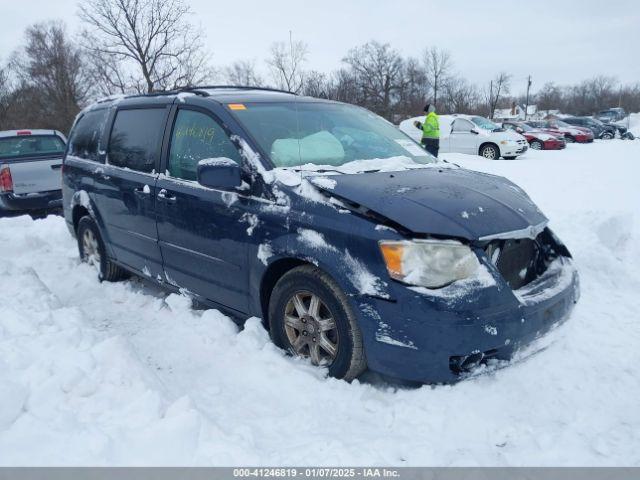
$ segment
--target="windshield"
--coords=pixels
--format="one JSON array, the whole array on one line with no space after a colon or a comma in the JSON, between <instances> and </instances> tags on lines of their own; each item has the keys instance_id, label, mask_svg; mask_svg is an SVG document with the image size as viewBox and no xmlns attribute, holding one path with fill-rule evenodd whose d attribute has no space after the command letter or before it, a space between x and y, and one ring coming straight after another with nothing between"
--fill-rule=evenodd
<instances>
[{"instance_id":1,"label":"windshield","mask_svg":"<svg viewBox=\"0 0 640 480\"><path fill-rule=\"evenodd\" d=\"M477 117L472 117L472 119L473 123L477 125L479 127L486 130L492 131L500 129L500 126L494 123L488 119L483 117L475 116Z\"/></svg>"},{"instance_id":2,"label":"windshield","mask_svg":"<svg viewBox=\"0 0 640 480\"><path fill-rule=\"evenodd\" d=\"M572 128L573 126L565 122L558 120L557 119L555 125L558 126L566 128Z\"/></svg>"},{"instance_id":3,"label":"windshield","mask_svg":"<svg viewBox=\"0 0 640 480\"><path fill-rule=\"evenodd\" d=\"M516 124L515 127L517 128L521 128L523 131L528 132L534 131L535 129L528 125L524 123L520 123L522 124Z\"/></svg>"},{"instance_id":4,"label":"windshield","mask_svg":"<svg viewBox=\"0 0 640 480\"><path fill-rule=\"evenodd\" d=\"M33 156L44 156L63 153L65 149L65 144L59 137L51 135L25 135L12 137L0 138L0 158L24 157Z\"/></svg>"},{"instance_id":5,"label":"windshield","mask_svg":"<svg viewBox=\"0 0 640 480\"><path fill-rule=\"evenodd\" d=\"M405 157L422 164L436 162L435 158L428 154L422 147L384 119L362 108L348 105L324 102L283 102L279 103L251 103L234 106L232 111L268 156L276 167L293 167L308 164L338 166L358 160L387 159L397 157Z\"/></svg>"}]
</instances>

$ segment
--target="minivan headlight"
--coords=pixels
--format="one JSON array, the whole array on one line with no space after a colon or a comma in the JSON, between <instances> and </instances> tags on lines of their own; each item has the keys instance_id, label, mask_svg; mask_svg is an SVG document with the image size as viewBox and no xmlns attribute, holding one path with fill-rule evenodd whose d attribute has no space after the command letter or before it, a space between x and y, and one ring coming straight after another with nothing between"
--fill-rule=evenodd
<instances>
[{"instance_id":1,"label":"minivan headlight","mask_svg":"<svg viewBox=\"0 0 640 480\"><path fill-rule=\"evenodd\" d=\"M454 240L414 240L412 241L380 241L379 245L389 274L392 278L407 284L432 288L443 287L457 280L468 278L476 273L479 267L478 258L468 246Z\"/></svg>"}]
</instances>

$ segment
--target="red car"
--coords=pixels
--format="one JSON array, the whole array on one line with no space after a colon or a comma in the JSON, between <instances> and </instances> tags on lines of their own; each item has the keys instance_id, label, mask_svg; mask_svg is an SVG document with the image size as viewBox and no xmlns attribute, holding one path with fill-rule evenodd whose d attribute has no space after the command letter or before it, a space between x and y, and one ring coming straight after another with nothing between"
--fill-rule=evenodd
<instances>
[{"instance_id":1,"label":"red car","mask_svg":"<svg viewBox=\"0 0 640 480\"><path fill-rule=\"evenodd\" d=\"M588 143L593 142L593 133L588 129L567 124L559 120L543 120L539 121L527 121L526 124L534 128L540 129L553 135L563 135L567 143L571 143L575 142L580 143Z\"/></svg>"},{"instance_id":2,"label":"red car","mask_svg":"<svg viewBox=\"0 0 640 480\"><path fill-rule=\"evenodd\" d=\"M538 150L555 150L564 149L566 145L563 134L554 135L542 130L534 128L523 122L508 121L503 123L503 128L513 130L525 137L529 144L531 149Z\"/></svg>"}]
</instances>

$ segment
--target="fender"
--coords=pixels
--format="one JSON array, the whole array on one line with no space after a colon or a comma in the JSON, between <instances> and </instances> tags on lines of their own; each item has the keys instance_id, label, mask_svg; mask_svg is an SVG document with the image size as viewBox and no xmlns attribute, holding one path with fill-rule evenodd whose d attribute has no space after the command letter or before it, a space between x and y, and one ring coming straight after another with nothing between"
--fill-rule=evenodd
<instances>
[{"instance_id":1,"label":"fender","mask_svg":"<svg viewBox=\"0 0 640 480\"><path fill-rule=\"evenodd\" d=\"M73 213L76 207L80 206L85 208L97 226L106 249L107 253L110 258L115 258L103 219L90 196L86 190L78 190L74 192L69 205L69 209L73 218ZM73 232L73 233L75 237L75 232Z\"/></svg>"},{"instance_id":2,"label":"fender","mask_svg":"<svg viewBox=\"0 0 640 480\"><path fill-rule=\"evenodd\" d=\"M250 262L249 283L250 297L252 301L250 307L252 313L262 315L262 308L260 304L260 294L265 274L272 265L282 260L291 260L313 264L331 276L349 299L354 299L352 306L356 308L360 297L373 297L383 299L390 299L391 295L384 265L380 262L380 269L372 270L370 261L363 259L371 254L380 255L369 248L355 248L351 246L341 246L319 241L325 239L324 235L312 229L286 233L274 239L251 245L248 254L259 258L261 262ZM319 242L312 242L306 235L310 236Z\"/></svg>"}]
</instances>

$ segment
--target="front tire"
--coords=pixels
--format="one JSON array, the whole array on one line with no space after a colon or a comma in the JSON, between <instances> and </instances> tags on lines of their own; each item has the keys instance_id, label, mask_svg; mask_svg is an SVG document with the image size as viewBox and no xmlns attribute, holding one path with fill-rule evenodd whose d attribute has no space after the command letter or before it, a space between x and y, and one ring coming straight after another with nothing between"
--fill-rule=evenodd
<instances>
[{"instance_id":1,"label":"front tire","mask_svg":"<svg viewBox=\"0 0 640 480\"><path fill-rule=\"evenodd\" d=\"M98 228L93 219L89 216L84 216L79 221L76 233L78 244L79 254L82 261L96 267L98 271L100 280L112 281L116 281L128 278L128 272L111 261L107 256L105 247Z\"/></svg>"},{"instance_id":2,"label":"front tire","mask_svg":"<svg viewBox=\"0 0 640 480\"><path fill-rule=\"evenodd\" d=\"M614 138L614 135L610 132L604 132L601 137L602 139L609 140Z\"/></svg>"},{"instance_id":3,"label":"front tire","mask_svg":"<svg viewBox=\"0 0 640 480\"><path fill-rule=\"evenodd\" d=\"M564 137L567 143L575 143L576 141L575 137L572 136L572 135L568 135Z\"/></svg>"},{"instance_id":4,"label":"front tire","mask_svg":"<svg viewBox=\"0 0 640 480\"><path fill-rule=\"evenodd\" d=\"M484 158L492 160L499 159L500 155L500 153L497 146L490 144L482 146L479 152L480 156L484 157Z\"/></svg>"},{"instance_id":5,"label":"front tire","mask_svg":"<svg viewBox=\"0 0 640 480\"><path fill-rule=\"evenodd\" d=\"M541 141L537 140L533 140L530 144L530 148L534 150L542 150L544 149L544 145Z\"/></svg>"},{"instance_id":6,"label":"front tire","mask_svg":"<svg viewBox=\"0 0 640 480\"><path fill-rule=\"evenodd\" d=\"M360 375L367 367L362 340L362 335L346 296L332 278L317 267L310 265L305 265L293 269L285 274L277 283L271 295L269 306L269 324L271 338L276 345L295 356L309 358L314 365L327 366L330 376L350 381Z\"/></svg>"}]
</instances>

